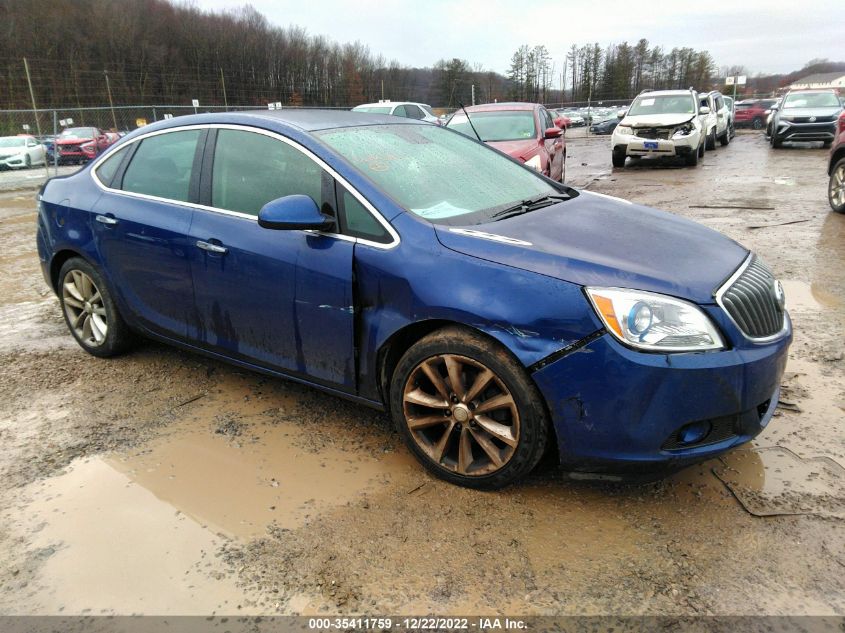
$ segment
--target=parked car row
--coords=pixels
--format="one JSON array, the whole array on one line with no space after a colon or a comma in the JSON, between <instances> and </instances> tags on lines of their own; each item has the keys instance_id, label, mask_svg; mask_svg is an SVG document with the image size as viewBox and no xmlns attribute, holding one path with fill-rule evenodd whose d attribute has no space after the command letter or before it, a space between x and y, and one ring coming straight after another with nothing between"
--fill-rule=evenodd
<instances>
[{"instance_id":1,"label":"parked car row","mask_svg":"<svg viewBox=\"0 0 845 633\"><path fill-rule=\"evenodd\" d=\"M687 165L695 166L707 150L715 150L717 142L724 146L729 144L735 133L732 108L718 90L702 94L691 89L681 90L643 91L633 102L628 110L618 114L619 121L613 132L611 144L613 167L624 167L627 157L664 156L683 158Z\"/></svg>"},{"instance_id":2,"label":"parked car row","mask_svg":"<svg viewBox=\"0 0 845 633\"><path fill-rule=\"evenodd\" d=\"M781 100L771 106L771 111L767 125L767 134L773 149L780 149L785 142L821 142L824 148L830 147L837 136L837 121L843 110L843 105L836 90L827 89L825 90L796 90L788 92Z\"/></svg>"}]
</instances>

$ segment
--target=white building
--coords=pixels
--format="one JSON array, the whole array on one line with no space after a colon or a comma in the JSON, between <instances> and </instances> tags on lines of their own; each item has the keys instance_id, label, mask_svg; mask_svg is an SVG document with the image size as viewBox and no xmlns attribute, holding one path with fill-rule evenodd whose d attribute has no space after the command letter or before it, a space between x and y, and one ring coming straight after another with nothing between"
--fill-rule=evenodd
<instances>
[{"instance_id":1,"label":"white building","mask_svg":"<svg viewBox=\"0 0 845 633\"><path fill-rule=\"evenodd\" d=\"M820 73L814 74L798 79L789 86L790 89L825 89L836 88L845 91L845 72L839 71L838 72Z\"/></svg>"}]
</instances>

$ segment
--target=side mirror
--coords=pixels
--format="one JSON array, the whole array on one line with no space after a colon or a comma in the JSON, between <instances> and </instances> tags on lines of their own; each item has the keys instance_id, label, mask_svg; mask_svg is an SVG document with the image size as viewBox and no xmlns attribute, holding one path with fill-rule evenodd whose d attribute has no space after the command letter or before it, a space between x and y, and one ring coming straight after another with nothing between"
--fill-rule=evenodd
<instances>
[{"instance_id":1,"label":"side mirror","mask_svg":"<svg viewBox=\"0 0 845 633\"><path fill-rule=\"evenodd\" d=\"M621 110L617 112L617 118L621 120L622 119L625 117L626 113L626 111L625 110Z\"/></svg>"},{"instance_id":2,"label":"side mirror","mask_svg":"<svg viewBox=\"0 0 845 633\"><path fill-rule=\"evenodd\" d=\"M335 224L333 219L321 213L315 201L307 195L294 194L270 201L261 208L258 215L258 225L264 228L278 230L325 230L333 228Z\"/></svg>"},{"instance_id":3,"label":"side mirror","mask_svg":"<svg viewBox=\"0 0 845 633\"><path fill-rule=\"evenodd\" d=\"M565 129L566 127L566 121L561 117L557 117L559 118L554 119L554 123L558 128Z\"/></svg>"},{"instance_id":4,"label":"side mirror","mask_svg":"<svg viewBox=\"0 0 845 633\"><path fill-rule=\"evenodd\" d=\"M777 111L779 109L779 105L775 104L769 109L772 111Z\"/></svg>"},{"instance_id":5,"label":"side mirror","mask_svg":"<svg viewBox=\"0 0 845 633\"><path fill-rule=\"evenodd\" d=\"M544 135L544 139L551 139L560 137L562 133L561 129L557 127L546 128Z\"/></svg>"},{"instance_id":6,"label":"side mirror","mask_svg":"<svg viewBox=\"0 0 845 633\"><path fill-rule=\"evenodd\" d=\"M709 114L711 110L708 106L701 106L699 110L699 114L704 115L705 115Z\"/></svg>"}]
</instances>

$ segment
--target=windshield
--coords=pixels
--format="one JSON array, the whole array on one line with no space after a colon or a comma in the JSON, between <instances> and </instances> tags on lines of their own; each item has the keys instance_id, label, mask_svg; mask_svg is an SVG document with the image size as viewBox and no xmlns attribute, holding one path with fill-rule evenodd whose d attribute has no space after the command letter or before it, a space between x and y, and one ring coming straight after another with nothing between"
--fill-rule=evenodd
<instances>
[{"instance_id":1,"label":"windshield","mask_svg":"<svg viewBox=\"0 0 845 633\"><path fill-rule=\"evenodd\" d=\"M528 110L520 111L503 111L477 112L470 112L472 127L463 112L456 113L446 126L470 137L476 138L473 126L482 140L486 142L523 140L536 138L536 129L533 111Z\"/></svg>"},{"instance_id":2,"label":"windshield","mask_svg":"<svg viewBox=\"0 0 845 633\"><path fill-rule=\"evenodd\" d=\"M632 104L627 113L628 116L659 114L694 114L696 110L694 101L689 93L684 95L657 95L651 96L645 95L637 98Z\"/></svg>"},{"instance_id":3,"label":"windshield","mask_svg":"<svg viewBox=\"0 0 845 633\"><path fill-rule=\"evenodd\" d=\"M69 128L62 131L60 135L61 138L93 138L94 134L92 128Z\"/></svg>"},{"instance_id":4,"label":"windshield","mask_svg":"<svg viewBox=\"0 0 845 633\"><path fill-rule=\"evenodd\" d=\"M438 224L467 225L487 222L496 212L526 200L547 195L560 195L559 191L534 172L515 163L500 153L449 130L435 126L415 125L381 125L327 130L315 133L326 144L372 181L401 206L422 218Z\"/></svg>"},{"instance_id":5,"label":"windshield","mask_svg":"<svg viewBox=\"0 0 845 633\"><path fill-rule=\"evenodd\" d=\"M390 114L391 110L391 107L379 106L359 106L352 109L352 111L358 112L362 112L384 114Z\"/></svg>"},{"instance_id":6,"label":"windshield","mask_svg":"<svg viewBox=\"0 0 845 633\"><path fill-rule=\"evenodd\" d=\"M840 107L840 101L834 93L795 93L787 96L784 102L784 108L800 108L823 107Z\"/></svg>"},{"instance_id":7,"label":"windshield","mask_svg":"<svg viewBox=\"0 0 845 633\"><path fill-rule=\"evenodd\" d=\"M0 140L0 147L10 148L19 147L25 147L25 139L16 137L2 137Z\"/></svg>"}]
</instances>

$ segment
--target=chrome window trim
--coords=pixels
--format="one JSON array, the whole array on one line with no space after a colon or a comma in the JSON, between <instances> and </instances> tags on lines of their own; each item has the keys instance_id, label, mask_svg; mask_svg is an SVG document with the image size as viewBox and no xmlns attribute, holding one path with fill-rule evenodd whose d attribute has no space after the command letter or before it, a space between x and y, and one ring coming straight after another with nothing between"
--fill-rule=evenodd
<instances>
[{"instance_id":1,"label":"chrome window trim","mask_svg":"<svg viewBox=\"0 0 845 633\"><path fill-rule=\"evenodd\" d=\"M765 337L751 337L745 333L727 309L722 300L725 293L744 272L752 262L754 258L754 252L749 252L748 256L740 266L716 292L714 296L717 303L731 322L745 339L755 344L764 344L772 342L781 338L788 332L789 325L788 313L784 307L783 325L780 331L772 335Z\"/></svg>"},{"instance_id":2,"label":"chrome window trim","mask_svg":"<svg viewBox=\"0 0 845 633\"><path fill-rule=\"evenodd\" d=\"M161 202L203 210L257 222L257 216L200 204L175 200L139 193L125 191L108 187L99 180L96 171L102 163L118 151L150 137L173 132L209 129L227 129L257 133L282 141L308 157L329 174L346 189L365 207L390 235L391 240L388 244L338 233L318 231L304 231L307 233L316 234L386 250L397 247L401 240L399 234L372 204L340 174L311 151L295 141L275 132L250 125L209 123L179 126L142 134L128 142L112 146L102 155L94 160L89 171L94 182L101 189L108 192L129 197Z\"/></svg>"}]
</instances>

